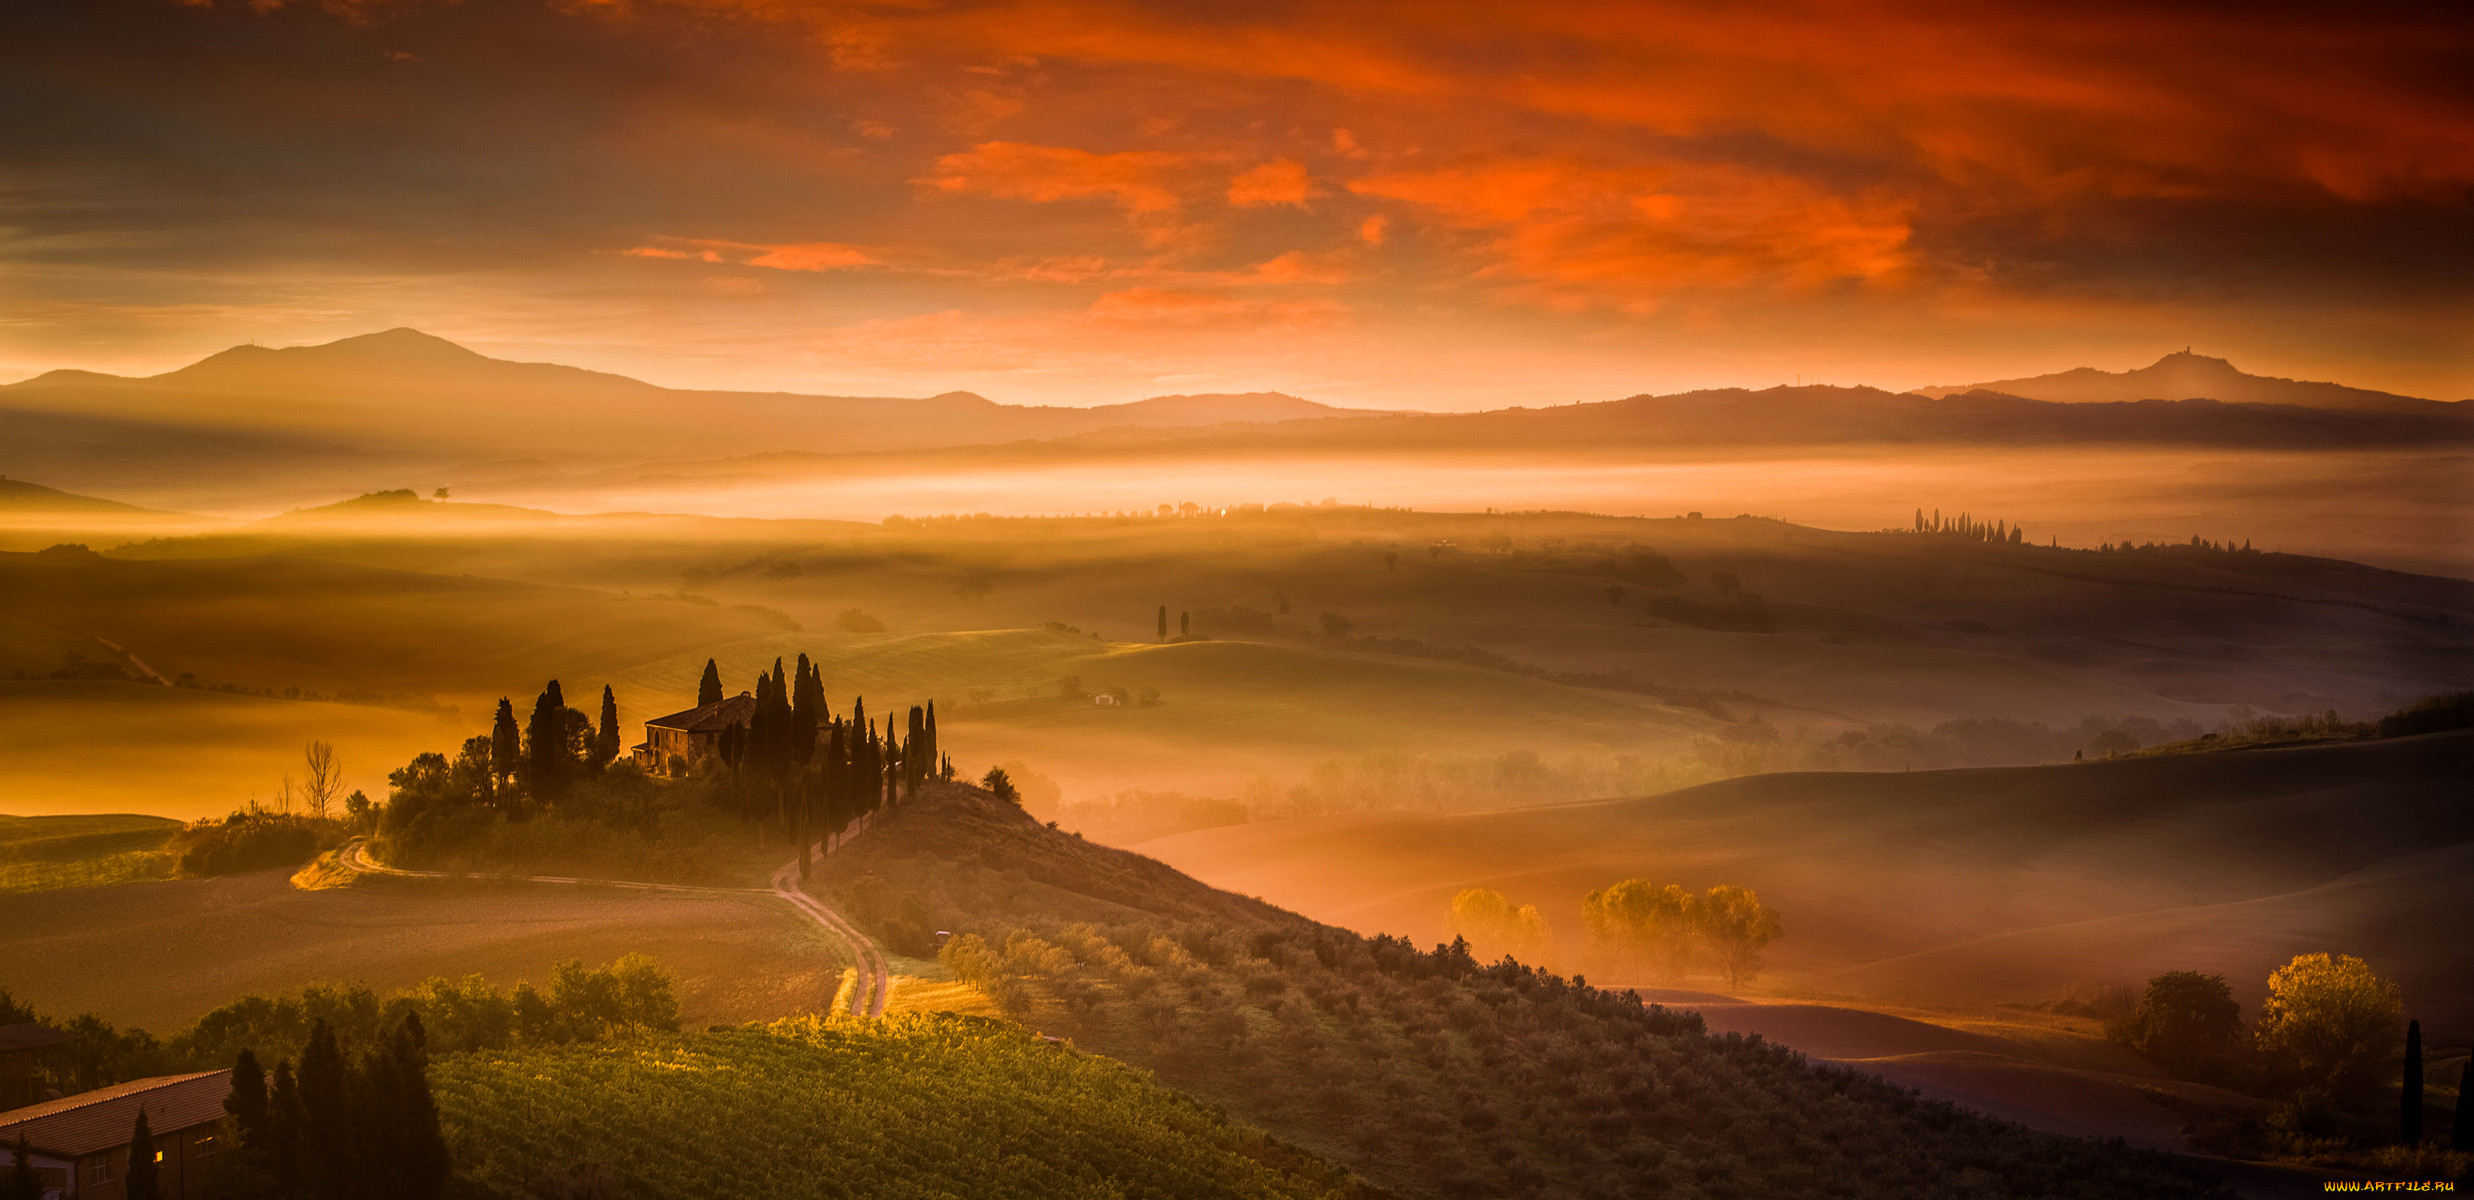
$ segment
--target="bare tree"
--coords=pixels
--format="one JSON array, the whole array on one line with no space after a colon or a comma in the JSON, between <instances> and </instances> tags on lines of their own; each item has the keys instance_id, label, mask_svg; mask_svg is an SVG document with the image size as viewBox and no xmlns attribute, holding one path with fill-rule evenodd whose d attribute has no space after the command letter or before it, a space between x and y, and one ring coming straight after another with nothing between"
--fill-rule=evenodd
<instances>
[{"instance_id":1,"label":"bare tree","mask_svg":"<svg viewBox=\"0 0 2474 1200\"><path fill-rule=\"evenodd\" d=\"M326 819L342 790L342 775L331 743L312 739L305 748L306 782L302 788L311 816L321 820Z\"/></svg>"}]
</instances>

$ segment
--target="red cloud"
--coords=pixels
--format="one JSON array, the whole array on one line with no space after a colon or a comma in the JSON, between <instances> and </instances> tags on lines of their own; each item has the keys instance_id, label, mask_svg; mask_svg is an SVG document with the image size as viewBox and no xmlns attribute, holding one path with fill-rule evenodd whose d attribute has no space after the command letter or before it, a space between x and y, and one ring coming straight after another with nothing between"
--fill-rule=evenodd
<instances>
[{"instance_id":1,"label":"red cloud","mask_svg":"<svg viewBox=\"0 0 2474 1200\"><path fill-rule=\"evenodd\" d=\"M1302 208L1315 189L1305 166L1285 159L1251 168L1232 179L1228 194L1229 203L1239 206L1293 205Z\"/></svg>"},{"instance_id":2,"label":"red cloud","mask_svg":"<svg viewBox=\"0 0 2474 1200\"><path fill-rule=\"evenodd\" d=\"M881 260L869 252L845 244L820 242L771 245L712 239L666 238L656 239L664 244L636 246L620 252L626 256L670 260L693 260L717 264L728 263L786 271L822 272L880 265Z\"/></svg>"},{"instance_id":3,"label":"red cloud","mask_svg":"<svg viewBox=\"0 0 2474 1200\"><path fill-rule=\"evenodd\" d=\"M1063 147L988 141L967 152L945 155L937 160L934 175L924 182L948 192L975 192L1006 198L1045 202L1089 198L1106 198L1136 217L1156 217L1178 209L1179 197L1169 184L1172 176L1193 161L1190 155L1161 152L1098 153Z\"/></svg>"}]
</instances>

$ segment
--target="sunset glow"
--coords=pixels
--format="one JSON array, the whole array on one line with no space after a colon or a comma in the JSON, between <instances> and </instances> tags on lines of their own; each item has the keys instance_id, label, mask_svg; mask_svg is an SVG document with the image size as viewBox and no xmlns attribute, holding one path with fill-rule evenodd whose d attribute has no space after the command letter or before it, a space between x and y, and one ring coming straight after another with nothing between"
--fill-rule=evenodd
<instances>
[{"instance_id":1,"label":"sunset glow","mask_svg":"<svg viewBox=\"0 0 2474 1200\"><path fill-rule=\"evenodd\" d=\"M1170 391L1279 390L1358 407L1472 408L1802 380L1907 387L2094 363L2120 370L2187 343L2263 372L2453 399L2474 392L2468 196L2474 185L2474 103L2450 80L2470 48L2465 22L2403 10L2243 12L2099 5L1782 4L1724 8L1679 4L1168 6L1041 0L923 6L712 0L574 4L117 0L18 6L3 26L0 373L73 366L147 374L242 340L281 346L407 324L504 356L575 363L678 385L909 395L967 388L1012 403L1102 404Z\"/></svg>"}]
</instances>

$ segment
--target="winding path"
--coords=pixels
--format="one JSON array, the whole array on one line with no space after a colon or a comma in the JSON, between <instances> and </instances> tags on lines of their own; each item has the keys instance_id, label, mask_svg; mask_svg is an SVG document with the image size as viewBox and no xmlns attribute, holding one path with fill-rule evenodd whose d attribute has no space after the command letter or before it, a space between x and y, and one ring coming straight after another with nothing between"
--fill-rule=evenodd
<instances>
[{"instance_id":1,"label":"winding path","mask_svg":"<svg viewBox=\"0 0 2474 1200\"><path fill-rule=\"evenodd\" d=\"M730 895L769 895L784 901L843 945L859 974L849 1010L853 1016L882 1016L890 992L891 974L880 948L831 907L799 886L799 860L792 860L772 874L767 888L734 888L536 875L511 877L522 882L567 885L584 885L643 891ZM366 840L355 837L342 848L337 859L345 868L363 874L419 878L448 878L445 872L406 869L384 865L369 857ZM822 855L821 843L814 851Z\"/></svg>"}]
</instances>

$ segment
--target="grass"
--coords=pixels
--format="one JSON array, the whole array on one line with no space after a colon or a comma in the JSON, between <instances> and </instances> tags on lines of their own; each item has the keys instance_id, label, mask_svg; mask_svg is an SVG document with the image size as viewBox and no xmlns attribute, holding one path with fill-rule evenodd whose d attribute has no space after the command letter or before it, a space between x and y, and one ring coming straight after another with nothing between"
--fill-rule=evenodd
<instances>
[{"instance_id":1,"label":"grass","mask_svg":"<svg viewBox=\"0 0 2474 1200\"><path fill-rule=\"evenodd\" d=\"M1117 1063L1045 1044L1003 1022L948 1015L901 1015L870 1022L808 1020L611 1044L443 1057L433 1067L434 1086L460 1174L497 1195L539 1195L548 1184L596 1183L607 1196L913 1197L1304 1198L1359 1194L1345 1172L1249 1130Z\"/></svg>"},{"instance_id":2,"label":"grass","mask_svg":"<svg viewBox=\"0 0 2474 1200\"><path fill-rule=\"evenodd\" d=\"M164 879L172 876L174 862L164 847L181 823L157 817L125 814L26 817L0 816L0 893L45 891Z\"/></svg>"}]
</instances>

